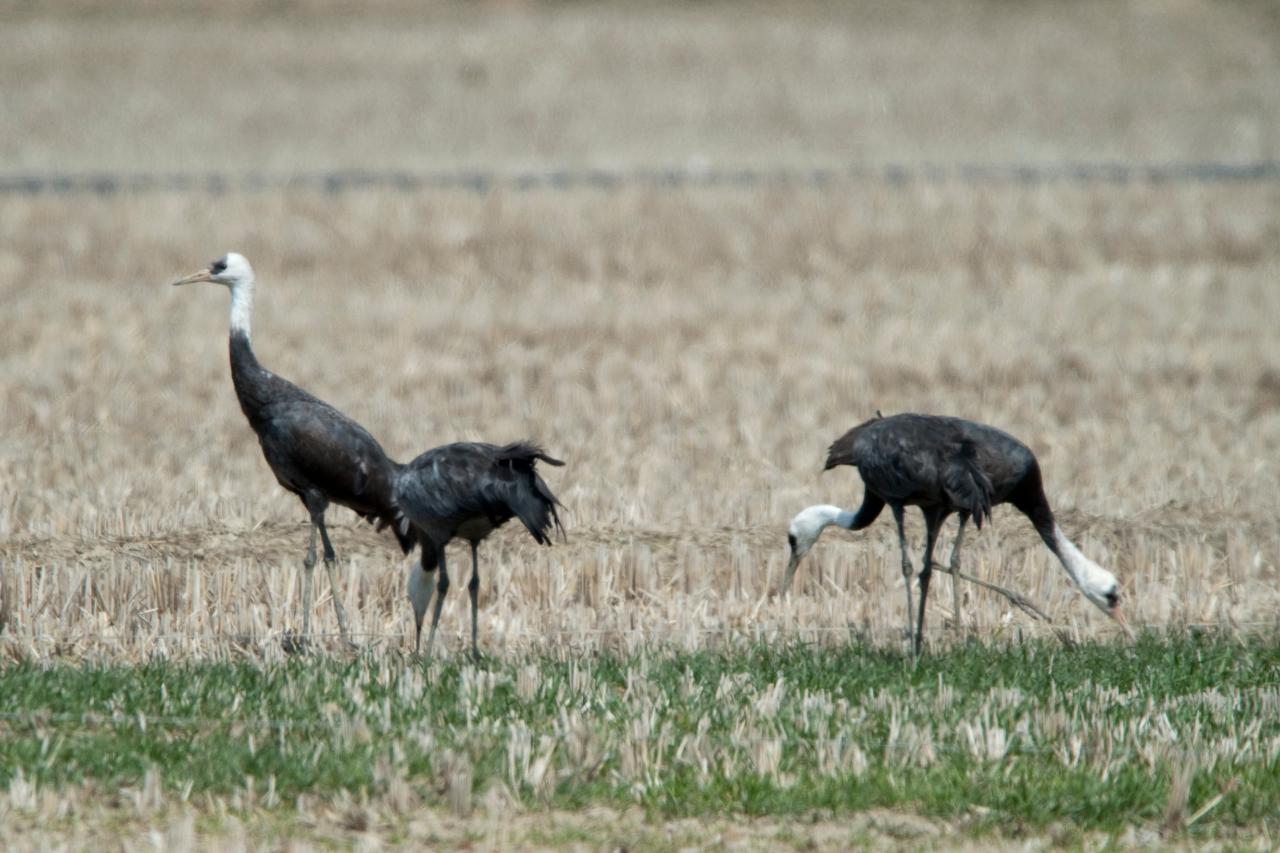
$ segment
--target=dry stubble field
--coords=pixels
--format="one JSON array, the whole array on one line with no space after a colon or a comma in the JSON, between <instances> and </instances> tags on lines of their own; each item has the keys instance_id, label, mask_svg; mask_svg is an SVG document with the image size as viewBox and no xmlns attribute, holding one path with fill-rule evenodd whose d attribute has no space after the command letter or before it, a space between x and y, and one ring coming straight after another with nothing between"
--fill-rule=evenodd
<instances>
[{"instance_id":1,"label":"dry stubble field","mask_svg":"<svg viewBox=\"0 0 1280 853\"><path fill-rule=\"evenodd\" d=\"M810 502L857 503L856 474L819 471L827 442L876 410L955 413L1004 426L1035 448L1066 532L1121 579L1131 621L1158 627L1205 623L1247 633L1276 625L1280 503L1279 188L1275 183L836 183L823 188L789 185L582 190L4 196L0 202L0 288L7 324L0 342L0 649L6 661L127 663L153 659L279 658L281 634L297 625L305 524L300 504L276 486L236 405L226 368L226 292L166 286L228 248L246 253L260 274L254 340L262 362L361 420L399 460L446 440L534 438L569 463L547 477L567 507L568 543L538 550L514 527L486 543L481 596L481 647L501 660L656 645L708 649L726 637L900 643L902 595L892 524L885 518L861 536L828 534L804 566L790 601L767 599L785 564L785 523ZM549 167L824 167L867 164L1245 161L1277 157L1275 17L1264 4L899 6L895 12L804 6L726 17L723 7L568 6L488 12L449 6L420 19L392 2L356 16L344 5L305 4L303 16L265 6L114 9L87 2L49 10L3 7L0 160L8 173L395 168L508 172ZM966 547L966 571L1029 594L1069 636L1109 638L1115 630L1081 598L1023 520L1007 509ZM411 629L400 560L388 539L333 509L341 594L366 647L400 651ZM985 638L1046 634L999 598L968 588L965 619ZM929 607L930 647L941 653L952 643L949 580L941 580ZM448 655L464 647L466 594L452 595L441 626ZM336 630L322 572L312 624Z\"/></svg>"},{"instance_id":2,"label":"dry stubble field","mask_svg":"<svg viewBox=\"0 0 1280 853\"><path fill-rule=\"evenodd\" d=\"M619 646L663 638L692 646L723 632L884 636L902 622L892 523L879 523L862 536L828 535L802 572L798 594L785 603L764 598L785 565L785 523L803 505L861 499L853 471L819 472L827 441L876 410L953 412L1007 427L1037 450L1066 529L1121 578L1131 617L1140 624L1266 622L1276 613L1277 473L1272 457L1280 435L1280 367L1269 326L1280 310L1276 273L1277 191L1274 187L890 187L861 183L826 191L799 189L448 194L250 195L217 200L165 195L118 199L43 198L5 203L5 233L22 235L5 258L13 324L5 346L5 437L0 553L5 561L4 642L10 654L143 656L155 650L209 650L231 641L269 646L298 621L299 572L307 528L301 506L275 484L235 403L226 368L226 291L167 288L167 281L207 260L208 246L237 247L257 262L260 281L254 336L262 361L363 421L400 460L447 440L536 438L569 463L548 477L567 507L568 544L539 550L513 527L488 544L481 601L484 640L492 652L550 645ZM1072 631L1109 633L1018 514L1005 510L965 551L968 570L1029 595ZM371 642L401 646L410 621L402 596L404 560L345 510L333 510L344 601ZM1036 629L1000 599L971 589L967 614L982 633ZM449 644L467 628L461 595L444 612ZM950 616L945 586L928 622L938 632ZM320 627L335 627L325 599L315 605Z\"/></svg>"}]
</instances>

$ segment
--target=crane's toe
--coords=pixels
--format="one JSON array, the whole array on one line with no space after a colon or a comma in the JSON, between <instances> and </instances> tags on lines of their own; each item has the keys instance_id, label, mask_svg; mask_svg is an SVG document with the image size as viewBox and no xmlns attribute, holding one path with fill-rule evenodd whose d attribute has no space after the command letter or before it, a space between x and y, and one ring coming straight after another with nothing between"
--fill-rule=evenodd
<instances>
[{"instance_id":1,"label":"crane's toe","mask_svg":"<svg viewBox=\"0 0 1280 853\"><path fill-rule=\"evenodd\" d=\"M309 640L304 636L291 630L286 630L283 635L281 641L283 651L288 655L305 654L309 651Z\"/></svg>"}]
</instances>

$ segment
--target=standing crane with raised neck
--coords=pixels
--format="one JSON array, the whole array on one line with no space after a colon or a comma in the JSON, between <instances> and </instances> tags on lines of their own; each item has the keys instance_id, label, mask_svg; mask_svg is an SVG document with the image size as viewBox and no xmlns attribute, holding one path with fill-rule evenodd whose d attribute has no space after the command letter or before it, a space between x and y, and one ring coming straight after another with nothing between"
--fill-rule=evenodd
<instances>
[{"instance_id":1,"label":"standing crane with raised neck","mask_svg":"<svg viewBox=\"0 0 1280 853\"><path fill-rule=\"evenodd\" d=\"M851 429L831 445L824 470L847 464L857 468L865 485L863 503L855 512L829 505L810 506L792 520L788 534L790 558L780 592L788 592L798 565L826 528L832 525L853 531L867 528L888 504L896 521L906 593L908 636L914 631L913 650L918 656L922 645L925 607L933 565L932 554L940 528L950 514L959 514L959 525L949 568L954 585L959 576L960 549L966 523L971 519L979 529L997 504L1009 503L1027 516L1044 542L1088 600L1113 619L1132 637L1121 610L1117 577L1081 553L1059 528L1044 492L1040 467L1032 451L1019 440L997 428L959 418L906 413L872 419ZM903 529L904 507L919 506L926 522L926 539L921 571L919 610L913 626L912 569ZM956 620L959 624L959 598L956 592Z\"/></svg>"},{"instance_id":2,"label":"standing crane with raised neck","mask_svg":"<svg viewBox=\"0 0 1280 853\"><path fill-rule=\"evenodd\" d=\"M240 407L259 440L265 459L280 485L300 498L311 520L310 542L303 563L303 637L309 637L317 533L320 538L334 606L343 641L351 645L351 637L335 578L336 555L325 525L324 515L331 502L344 506L381 528L389 525L406 555L414 541L397 526L392 490L394 477L399 468L367 430L342 412L261 366L251 346L250 327L255 285L254 271L243 255L232 252L173 284L211 283L227 287L231 294L230 321L230 364L233 383Z\"/></svg>"}]
</instances>

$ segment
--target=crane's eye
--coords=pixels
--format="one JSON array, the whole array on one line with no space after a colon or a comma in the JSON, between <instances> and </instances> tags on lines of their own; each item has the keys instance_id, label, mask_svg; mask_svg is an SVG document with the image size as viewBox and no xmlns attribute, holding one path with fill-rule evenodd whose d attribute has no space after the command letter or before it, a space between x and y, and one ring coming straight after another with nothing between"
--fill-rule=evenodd
<instances>
[{"instance_id":1,"label":"crane's eye","mask_svg":"<svg viewBox=\"0 0 1280 853\"><path fill-rule=\"evenodd\" d=\"M1116 590L1112 590L1105 596L1108 606L1109 607L1114 608L1119 602L1119 595Z\"/></svg>"},{"instance_id":2,"label":"crane's eye","mask_svg":"<svg viewBox=\"0 0 1280 853\"><path fill-rule=\"evenodd\" d=\"M215 275L220 274L226 270L227 264L225 257L213 262L210 266L210 271Z\"/></svg>"},{"instance_id":3,"label":"crane's eye","mask_svg":"<svg viewBox=\"0 0 1280 853\"><path fill-rule=\"evenodd\" d=\"M788 532L788 538L789 546L793 552L796 548L797 543L794 534Z\"/></svg>"}]
</instances>

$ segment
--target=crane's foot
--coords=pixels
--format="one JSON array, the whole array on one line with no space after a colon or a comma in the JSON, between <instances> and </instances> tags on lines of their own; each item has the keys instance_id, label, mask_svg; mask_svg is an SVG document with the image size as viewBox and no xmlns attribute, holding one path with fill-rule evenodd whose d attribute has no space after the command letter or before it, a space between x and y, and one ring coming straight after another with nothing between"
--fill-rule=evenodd
<instances>
[{"instance_id":1,"label":"crane's foot","mask_svg":"<svg viewBox=\"0 0 1280 853\"><path fill-rule=\"evenodd\" d=\"M283 651L288 655L305 654L310 651L310 642L307 637L291 630L286 630L283 635L281 641Z\"/></svg>"}]
</instances>

